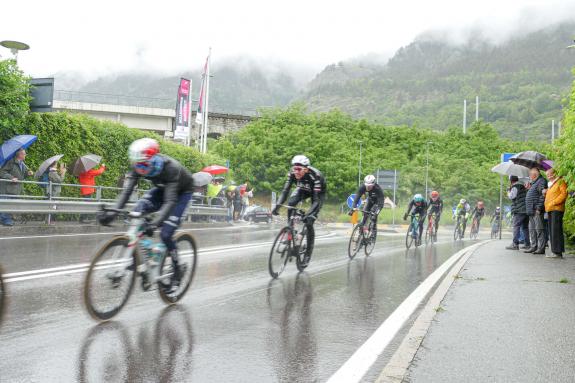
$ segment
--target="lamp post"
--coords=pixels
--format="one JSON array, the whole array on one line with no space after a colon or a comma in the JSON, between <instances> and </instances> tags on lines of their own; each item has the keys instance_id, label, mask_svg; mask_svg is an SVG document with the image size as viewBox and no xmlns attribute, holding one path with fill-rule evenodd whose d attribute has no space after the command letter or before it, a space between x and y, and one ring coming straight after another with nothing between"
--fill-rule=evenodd
<instances>
[{"instance_id":1,"label":"lamp post","mask_svg":"<svg viewBox=\"0 0 575 383\"><path fill-rule=\"evenodd\" d=\"M359 154L358 173L358 188L361 184L361 175L362 157L362 141L359 141Z\"/></svg>"},{"instance_id":2,"label":"lamp post","mask_svg":"<svg viewBox=\"0 0 575 383\"><path fill-rule=\"evenodd\" d=\"M428 180L429 160L429 144L430 144L434 143L432 141L428 141L427 143L426 141L426 166L425 185L425 197L427 200L428 196Z\"/></svg>"}]
</instances>

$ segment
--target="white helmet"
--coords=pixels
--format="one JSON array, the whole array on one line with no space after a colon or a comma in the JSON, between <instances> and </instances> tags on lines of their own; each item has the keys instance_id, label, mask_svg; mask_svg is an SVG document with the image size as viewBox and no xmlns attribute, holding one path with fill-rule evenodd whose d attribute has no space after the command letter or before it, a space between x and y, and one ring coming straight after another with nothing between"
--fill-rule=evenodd
<instances>
[{"instance_id":1,"label":"white helmet","mask_svg":"<svg viewBox=\"0 0 575 383\"><path fill-rule=\"evenodd\" d=\"M154 156L160 152L160 148L159 144L155 139L149 138L143 138L133 141L129 148L129 159L132 164L136 164L142 162L147 162Z\"/></svg>"},{"instance_id":2,"label":"white helmet","mask_svg":"<svg viewBox=\"0 0 575 383\"><path fill-rule=\"evenodd\" d=\"M364 183L366 186L373 185L376 183L376 180L375 176L371 175L367 175L364 179Z\"/></svg>"},{"instance_id":3,"label":"white helmet","mask_svg":"<svg viewBox=\"0 0 575 383\"><path fill-rule=\"evenodd\" d=\"M300 165L306 167L310 166L310 160L304 155L297 155L293 157L291 162L292 166L295 165Z\"/></svg>"},{"instance_id":4,"label":"white helmet","mask_svg":"<svg viewBox=\"0 0 575 383\"><path fill-rule=\"evenodd\" d=\"M467 200L466 202L466 199L461 199L460 202L460 204L466 204Z\"/></svg>"}]
</instances>

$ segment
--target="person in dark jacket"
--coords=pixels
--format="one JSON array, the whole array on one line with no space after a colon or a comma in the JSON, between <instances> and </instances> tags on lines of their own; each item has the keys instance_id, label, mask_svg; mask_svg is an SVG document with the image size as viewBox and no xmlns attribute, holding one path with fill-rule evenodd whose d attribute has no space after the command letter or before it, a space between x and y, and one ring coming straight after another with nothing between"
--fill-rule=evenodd
<instances>
[{"instance_id":1,"label":"person in dark jacket","mask_svg":"<svg viewBox=\"0 0 575 383\"><path fill-rule=\"evenodd\" d=\"M521 236L521 231L528 234L529 226L529 218L526 212L526 206L525 201L527 190L523 184L519 182L518 176L510 176L510 181L511 185L508 190L508 197L512 202L511 212L513 216L513 237L512 244L506 247L506 249L513 250L518 250ZM525 234L525 241L523 249L531 249L529 236Z\"/></svg>"},{"instance_id":2,"label":"person in dark jacket","mask_svg":"<svg viewBox=\"0 0 575 383\"><path fill-rule=\"evenodd\" d=\"M543 192L547 185L546 180L542 177L538 168L535 167L530 169L529 175L530 181L527 187L528 189L525 200L526 204L526 212L529 217L529 235L531 244L531 248L523 251L526 253L545 254L545 241L543 215L544 213L544 203L545 199Z\"/></svg>"},{"instance_id":3,"label":"person in dark jacket","mask_svg":"<svg viewBox=\"0 0 575 383\"><path fill-rule=\"evenodd\" d=\"M156 227L161 227L160 238L165 245L174 265L175 271L173 279L179 282L182 275L179 265L176 244L172 237L180 225L182 217L192 196L193 186L192 174L183 166L173 158L159 154L159 143L151 138L143 138L133 142L128 150L133 169L128 175L128 183L116 203L115 209L123 209L141 177L151 181L154 187L145 194L137 203L131 214L135 218L143 213L158 212L147 228L147 232L152 232ZM116 212L107 212L99 217L100 224L109 225L116 216Z\"/></svg>"},{"instance_id":4,"label":"person in dark jacket","mask_svg":"<svg viewBox=\"0 0 575 383\"><path fill-rule=\"evenodd\" d=\"M15 197L4 197L7 198L17 198L16 196L22 194L23 184L17 181L21 181L28 177L32 176L33 172L29 170L25 163L26 153L25 149L21 149L16 152L15 156L4 164L0 170L0 178L11 181L11 182L4 181L0 183L0 194L9 195ZM0 221L2 225L9 226L13 226L14 224L11 214L0 213Z\"/></svg>"},{"instance_id":5,"label":"person in dark jacket","mask_svg":"<svg viewBox=\"0 0 575 383\"><path fill-rule=\"evenodd\" d=\"M358 189L356 193L355 198L352 204L352 208L349 213L351 216L358 205L362 196L366 194L367 202L364 211L374 213L373 224L374 222L374 233L377 233L377 223L378 215L384 206L385 198L382 188L377 184L375 176L370 174L364 178L364 182ZM361 223L362 227L365 226L368 216L369 215L364 213Z\"/></svg>"}]
</instances>

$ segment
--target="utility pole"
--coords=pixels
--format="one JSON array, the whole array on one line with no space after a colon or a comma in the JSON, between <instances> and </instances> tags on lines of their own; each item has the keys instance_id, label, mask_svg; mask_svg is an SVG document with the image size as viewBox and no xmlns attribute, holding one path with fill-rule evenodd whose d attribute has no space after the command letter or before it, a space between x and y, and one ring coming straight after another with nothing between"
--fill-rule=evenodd
<instances>
[{"instance_id":1,"label":"utility pole","mask_svg":"<svg viewBox=\"0 0 575 383\"><path fill-rule=\"evenodd\" d=\"M359 141L359 154L358 173L358 188L361 184L361 175L362 157L362 141Z\"/></svg>"},{"instance_id":2,"label":"utility pole","mask_svg":"<svg viewBox=\"0 0 575 383\"><path fill-rule=\"evenodd\" d=\"M463 116L463 133L466 134L466 122L467 124L466 117L467 103L466 99L464 99Z\"/></svg>"},{"instance_id":3,"label":"utility pole","mask_svg":"<svg viewBox=\"0 0 575 383\"><path fill-rule=\"evenodd\" d=\"M427 200L428 196L428 180L429 160L429 144L430 144L434 143L432 141L428 141L426 144L426 165L425 184L425 197Z\"/></svg>"},{"instance_id":4,"label":"utility pole","mask_svg":"<svg viewBox=\"0 0 575 383\"><path fill-rule=\"evenodd\" d=\"M475 121L478 122L479 118L479 96L476 96L476 108Z\"/></svg>"}]
</instances>

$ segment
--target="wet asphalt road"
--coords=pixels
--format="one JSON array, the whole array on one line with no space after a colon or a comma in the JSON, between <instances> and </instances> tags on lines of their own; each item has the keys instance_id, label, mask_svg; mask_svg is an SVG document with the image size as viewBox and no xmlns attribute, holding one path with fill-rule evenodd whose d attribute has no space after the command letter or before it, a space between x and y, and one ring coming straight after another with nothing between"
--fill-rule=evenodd
<instances>
[{"instance_id":1,"label":"wet asphalt road","mask_svg":"<svg viewBox=\"0 0 575 383\"><path fill-rule=\"evenodd\" d=\"M339 368L405 298L437 267L465 244L452 242L448 236L440 238L440 244L406 252L403 236L380 235L374 251L367 259L361 252L352 262L347 257L348 231L323 229L318 232L312 261L306 272L298 274L295 264L290 264L278 280L271 281L267 269L268 252L278 228L264 225L193 230L200 249L198 269L192 287L180 304L167 308L154 291L143 293L138 286L124 309L112 322L99 325L86 314L81 297L85 263L89 262L95 251L110 235L61 236L49 238L0 239L0 261L9 275L7 313L0 329L0 382L233 382L303 382L324 381Z\"/></svg>"}]
</instances>

